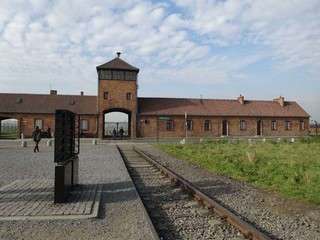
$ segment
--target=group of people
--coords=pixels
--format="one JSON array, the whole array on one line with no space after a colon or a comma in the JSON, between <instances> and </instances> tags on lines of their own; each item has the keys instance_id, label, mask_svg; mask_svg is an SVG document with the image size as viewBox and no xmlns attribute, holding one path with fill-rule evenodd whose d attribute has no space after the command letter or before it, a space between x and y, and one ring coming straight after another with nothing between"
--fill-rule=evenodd
<instances>
[{"instance_id":1,"label":"group of people","mask_svg":"<svg viewBox=\"0 0 320 240\"><path fill-rule=\"evenodd\" d=\"M121 136L120 137L121 139L124 135L124 129L121 127L119 131L118 131L114 128L112 132L113 137Z\"/></svg>"},{"instance_id":2,"label":"group of people","mask_svg":"<svg viewBox=\"0 0 320 240\"><path fill-rule=\"evenodd\" d=\"M34 152L39 152L39 144L41 140L42 136L44 136L50 138L51 138L51 130L49 127L48 130L46 132L42 132L40 128L37 125L35 129L33 132L32 136L33 140L35 143ZM114 128L112 132L113 137L117 137L120 136L120 138L123 138L125 132L123 128L121 127L119 131L118 131Z\"/></svg>"}]
</instances>

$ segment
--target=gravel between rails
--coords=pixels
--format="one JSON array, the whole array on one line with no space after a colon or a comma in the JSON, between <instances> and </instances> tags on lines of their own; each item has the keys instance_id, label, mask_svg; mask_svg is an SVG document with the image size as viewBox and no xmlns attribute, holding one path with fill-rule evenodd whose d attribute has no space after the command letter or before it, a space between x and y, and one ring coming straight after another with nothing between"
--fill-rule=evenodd
<instances>
[{"instance_id":1,"label":"gravel between rails","mask_svg":"<svg viewBox=\"0 0 320 240\"><path fill-rule=\"evenodd\" d=\"M240 215L249 222L254 224L260 229L264 231L271 237L275 239L295 240L320 240L320 207L314 205L293 200L286 199L272 192L258 189L249 184L211 173L204 169L198 167L186 161L172 157L153 146L148 144L135 144L138 148L149 154L162 164L170 168L194 184L207 194L211 196L227 207Z\"/></svg>"},{"instance_id":2,"label":"gravel between rails","mask_svg":"<svg viewBox=\"0 0 320 240\"><path fill-rule=\"evenodd\" d=\"M171 240L184 239L218 239L239 240L244 238L239 231L218 216L199 206L189 195L185 193L178 187L173 186L168 178L164 177L157 168L150 164L130 147L126 147L122 146L121 148L125 156L129 172L144 203L155 226L161 239Z\"/></svg>"}]
</instances>

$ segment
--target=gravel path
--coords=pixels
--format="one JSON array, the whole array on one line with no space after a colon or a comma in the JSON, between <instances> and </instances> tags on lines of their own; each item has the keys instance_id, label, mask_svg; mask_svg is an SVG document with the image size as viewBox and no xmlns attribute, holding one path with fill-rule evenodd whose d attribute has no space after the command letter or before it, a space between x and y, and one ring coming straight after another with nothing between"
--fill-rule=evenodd
<instances>
[{"instance_id":1,"label":"gravel path","mask_svg":"<svg viewBox=\"0 0 320 240\"><path fill-rule=\"evenodd\" d=\"M272 237L276 239L299 240L320 240L320 207L307 204L292 200L285 199L274 193L257 189L249 184L233 180L223 176L216 175L182 160L176 159L148 144L136 144L137 147L150 154L157 160L166 166L172 169L199 187L208 194L213 197L221 203L242 216L250 222L255 223L257 227L269 234Z\"/></svg>"},{"instance_id":2,"label":"gravel path","mask_svg":"<svg viewBox=\"0 0 320 240\"><path fill-rule=\"evenodd\" d=\"M139 240L146 239L152 239L150 231L150 227L142 210L141 202L138 197L127 171L119 154L115 146L107 145L81 145L80 164L80 183L84 184L97 183L103 184L104 188L102 196L98 219L74 220L40 221L0 222L0 240L30 239L35 240L52 239L67 240L94 239L108 239L112 240L129 239ZM50 179L54 178L53 148L42 146L40 149L40 153L34 154L31 146L27 148L7 147L0 146L0 186L6 185L17 179L44 178Z\"/></svg>"}]
</instances>

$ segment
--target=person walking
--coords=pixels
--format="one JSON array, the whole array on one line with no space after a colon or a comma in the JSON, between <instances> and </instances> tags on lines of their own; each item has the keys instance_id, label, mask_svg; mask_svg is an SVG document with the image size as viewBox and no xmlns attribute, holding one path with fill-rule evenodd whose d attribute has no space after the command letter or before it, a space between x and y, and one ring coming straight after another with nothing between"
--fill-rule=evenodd
<instances>
[{"instance_id":1,"label":"person walking","mask_svg":"<svg viewBox=\"0 0 320 240\"><path fill-rule=\"evenodd\" d=\"M52 128L48 127L47 132L47 136L48 138L52 138L51 129Z\"/></svg>"},{"instance_id":2,"label":"person walking","mask_svg":"<svg viewBox=\"0 0 320 240\"><path fill-rule=\"evenodd\" d=\"M115 138L117 136L117 132L115 128L113 130L113 137Z\"/></svg>"},{"instance_id":3,"label":"person walking","mask_svg":"<svg viewBox=\"0 0 320 240\"><path fill-rule=\"evenodd\" d=\"M120 133L120 137L122 140L124 133L124 131L122 127L121 127L119 133Z\"/></svg>"},{"instance_id":4,"label":"person walking","mask_svg":"<svg viewBox=\"0 0 320 240\"><path fill-rule=\"evenodd\" d=\"M32 135L33 139L33 140L35 143L34 152L39 152L39 143L41 140L41 131L39 127L37 126Z\"/></svg>"}]
</instances>

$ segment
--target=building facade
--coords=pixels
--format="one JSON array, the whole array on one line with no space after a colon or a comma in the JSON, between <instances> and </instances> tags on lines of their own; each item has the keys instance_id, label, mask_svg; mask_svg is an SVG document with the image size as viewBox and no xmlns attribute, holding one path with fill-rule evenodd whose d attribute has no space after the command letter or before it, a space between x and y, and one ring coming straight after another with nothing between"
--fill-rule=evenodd
<instances>
[{"instance_id":1,"label":"building facade","mask_svg":"<svg viewBox=\"0 0 320 240\"><path fill-rule=\"evenodd\" d=\"M309 116L296 102L286 101L282 96L269 101L247 100L242 95L234 99L210 99L154 98L138 97L138 77L139 69L129 64L120 58L120 52L117 57L110 61L97 67L98 81L98 96L87 96L82 92L78 95L59 95L56 90L51 90L49 94L20 94L0 93L0 122L6 119L17 119L19 132L26 137L30 137L36 125L44 131L50 129L54 134L54 114L56 109L67 109L80 115L81 123L81 133L83 137L119 138L119 131L122 138L174 138L197 137L244 136L303 136L309 133ZM116 119L110 120L111 114L122 114L126 117L124 123Z\"/></svg>"}]
</instances>

